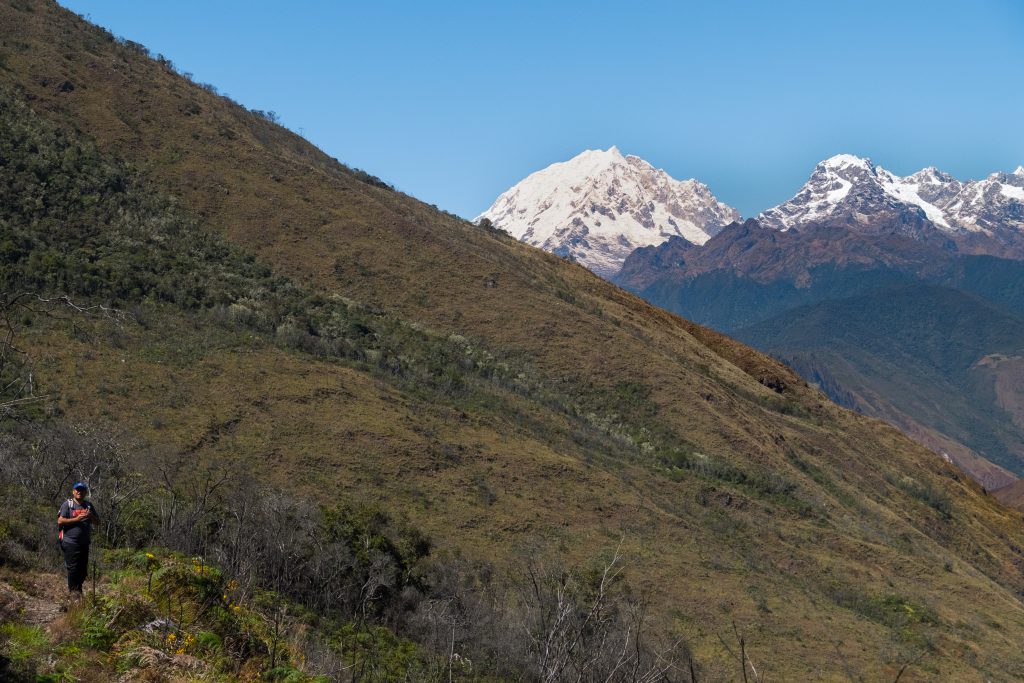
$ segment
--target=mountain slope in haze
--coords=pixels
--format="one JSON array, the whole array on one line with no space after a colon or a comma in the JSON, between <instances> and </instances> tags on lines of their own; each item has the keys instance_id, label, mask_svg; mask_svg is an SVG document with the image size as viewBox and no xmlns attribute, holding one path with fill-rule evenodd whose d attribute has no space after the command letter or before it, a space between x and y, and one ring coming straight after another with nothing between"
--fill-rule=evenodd
<instances>
[{"instance_id":1,"label":"mountain slope in haze","mask_svg":"<svg viewBox=\"0 0 1024 683\"><path fill-rule=\"evenodd\" d=\"M606 278L614 275L630 252L639 247L657 244L672 236L680 236L694 243L702 243L728 223L739 219L738 212L716 200L707 187L695 180L678 181L636 156L623 156L615 146L606 151L588 150L568 161L554 164L530 175L499 196L491 207L480 216L526 243L574 260Z\"/></svg>"},{"instance_id":2,"label":"mountain slope in haze","mask_svg":"<svg viewBox=\"0 0 1024 683\"><path fill-rule=\"evenodd\" d=\"M735 336L784 360L806 377L815 377L837 402L870 415L889 419L910 434L932 430L964 445L1007 470L1018 473L1024 470L1024 438L1021 421L1006 409L1012 405L1004 388L1002 400L997 395L997 376L988 371L998 357L1005 361L1024 356L1024 318L999 309L982 299L952 289L912 284L877 289L852 298L826 300L808 307L795 308L769 320L737 331ZM977 477L991 490L1007 484L1011 479L993 472ZM977 464L963 463L964 470L971 471ZM961 459L955 452L949 456L959 463ZM939 453L944 450L938 443L933 445Z\"/></svg>"},{"instance_id":3,"label":"mountain slope in haze","mask_svg":"<svg viewBox=\"0 0 1024 683\"><path fill-rule=\"evenodd\" d=\"M951 242L933 232L921 239L894 231L880 231L867 239L860 230L844 224L822 223L808 224L798 230L778 231L751 219L741 224L732 224L700 247L676 238L656 247L637 249L627 260L614 281L654 303L727 332L756 323L793 307L869 290L888 283L918 281L971 292L1013 312L1024 312L1024 261L958 253Z\"/></svg>"},{"instance_id":4,"label":"mountain slope in haze","mask_svg":"<svg viewBox=\"0 0 1024 683\"><path fill-rule=\"evenodd\" d=\"M941 286L980 296L993 305L993 328L1006 320L997 309L1024 314L1024 265L1018 260L1022 205L1019 200L1024 173L994 174L985 180L963 183L933 168L902 178L852 155L838 155L819 164L805 186L789 201L746 223L728 226L700 247L677 240L638 250L629 257L614 280L653 303L726 332L738 332L779 316L800 327L794 316L808 311L800 307L865 295L881 287L913 283ZM956 461L977 476L989 482L992 468L979 458L976 448L984 442L991 460L1020 474L1015 445L1019 427L1010 422L1003 437L971 436L960 427L957 435L935 430L938 424L970 423L979 412L1003 414L990 391L981 402L950 400L943 409L955 413L945 420L912 405L912 396L935 395L949 388L906 366L904 390L874 401L869 413L888 419L940 452L959 453ZM800 368L807 379L828 376L833 398L868 390L880 397L887 395L886 374L869 369L873 362L856 348L857 364L841 352L825 355L809 334L786 351L771 346ZM941 343L948 330L927 326L907 332L922 337L920 343ZM774 342L767 335L744 337L765 351ZM979 349L972 362L1000 349ZM843 342L821 328L821 332L838 347ZM815 362L806 358L812 346L818 351ZM899 377L900 365L889 369Z\"/></svg>"},{"instance_id":5,"label":"mountain slope in haze","mask_svg":"<svg viewBox=\"0 0 1024 683\"><path fill-rule=\"evenodd\" d=\"M50 3L0 3L0 20L11 29L0 78L12 91L9 162L4 238L21 282L46 291L72 285L75 297L132 311L134 319L119 327L99 318L70 323L40 315L20 331L33 351L35 381L58 397L50 411L83 424L115 424L161 459L190 468L237 465L314 505L330 505L338 494L378 502L429 533L438 551L507 567L521 554L579 564L621 544L631 584L649 592L653 637L688 642L702 680L734 680L738 672L722 641L736 624L760 673L782 679L846 680L850 671L869 679L1019 679L1024 663L1018 645L1024 626L1021 517L1000 505L952 467L881 422L837 408L782 365L731 339L648 305L580 268L493 231L478 229L332 162L294 135L200 87ZM23 129L37 136L27 144L11 133ZM64 254L60 272L45 265ZM46 187L55 201L36 202Z\"/></svg>"},{"instance_id":6,"label":"mountain slope in haze","mask_svg":"<svg viewBox=\"0 0 1024 683\"><path fill-rule=\"evenodd\" d=\"M993 495L1008 506L1020 509L1024 509L1024 480L1018 480L1014 482L994 491Z\"/></svg>"}]
</instances>

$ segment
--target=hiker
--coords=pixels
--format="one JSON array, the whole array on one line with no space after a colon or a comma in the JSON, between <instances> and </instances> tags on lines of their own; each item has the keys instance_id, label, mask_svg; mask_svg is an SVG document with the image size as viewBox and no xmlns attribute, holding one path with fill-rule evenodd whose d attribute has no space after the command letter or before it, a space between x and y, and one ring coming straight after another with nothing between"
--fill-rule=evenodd
<instances>
[{"instance_id":1,"label":"hiker","mask_svg":"<svg viewBox=\"0 0 1024 683\"><path fill-rule=\"evenodd\" d=\"M59 512L58 521L60 544L68 574L68 592L81 594L88 570L90 538L92 527L99 524L99 518L92 503L86 499L89 490L87 484L79 482L72 487L72 497L63 503Z\"/></svg>"}]
</instances>

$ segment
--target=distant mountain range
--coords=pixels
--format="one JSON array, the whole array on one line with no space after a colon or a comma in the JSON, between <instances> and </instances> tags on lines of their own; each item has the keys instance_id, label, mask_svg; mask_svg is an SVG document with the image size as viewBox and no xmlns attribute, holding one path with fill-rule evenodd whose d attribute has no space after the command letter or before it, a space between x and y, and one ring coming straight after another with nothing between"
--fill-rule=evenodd
<instances>
[{"instance_id":1,"label":"distant mountain range","mask_svg":"<svg viewBox=\"0 0 1024 683\"><path fill-rule=\"evenodd\" d=\"M792 199L762 213L757 219L766 226L786 230L809 222L830 219L843 219L866 226L877 226L880 218L899 221L911 227L926 221L950 234L969 233L1013 234L1024 229L1024 166L1011 173L994 173L983 180L963 182L931 166L906 177L897 176L865 159L842 153L818 164L808 181Z\"/></svg>"},{"instance_id":2,"label":"distant mountain range","mask_svg":"<svg viewBox=\"0 0 1024 683\"><path fill-rule=\"evenodd\" d=\"M735 336L786 361L841 404L887 420L960 465L991 489L1006 485L1024 470L1024 397L1011 380L1024 356L1024 213L1024 168L965 183L931 167L904 178L853 155L838 155L819 163L796 196L748 221L732 223L697 241L675 233L632 252L612 280L662 307ZM587 206L593 216L609 210L590 200ZM577 241L577 260L585 264L590 260ZM609 226L602 237L613 243L617 236ZM495 225L503 227L502 214L491 213ZM549 240L545 248L557 251L557 240ZM519 210L529 215L520 192Z\"/></svg>"},{"instance_id":3,"label":"distant mountain range","mask_svg":"<svg viewBox=\"0 0 1024 683\"><path fill-rule=\"evenodd\" d=\"M819 163L806 183L793 198L760 214L757 219L763 225L783 231L817 223L843 224L864 232L904 234L926 242L947 237L960 252L1019 258L1024 257L1024 167L1018 167L1014 173L993 173L983 180L962 182L932 167L905 177L897 176L866 159L842 153Z\"/></svg>"},{"instance_id":4,"label":"distant mountain range","mask_svg":"<svg viewBox=\"0 0 1024 683\"><path fill-rule=\"evenodd\" d=\"M636 248L659 245L678 236L695 245L702 245L730 223L740 220L739 212L716 199L707 186L694 179L679 181L634 155L623 156L615 146L606 151L590 150L532 174L499 196L492 206L479 216L523 241L579 262L607 279L616 275L627 257ZM994 173L982 180L961 181L931 166L903 178L863 158L841 153L819 163L805 184L791 199L759 214L758 223L783 232L813 223L841 224L868 233L903 234L924 241L948 240L946 247L967 253L1024 258L1024 166L1011 173Z\"/></svg>"}]
</instances>

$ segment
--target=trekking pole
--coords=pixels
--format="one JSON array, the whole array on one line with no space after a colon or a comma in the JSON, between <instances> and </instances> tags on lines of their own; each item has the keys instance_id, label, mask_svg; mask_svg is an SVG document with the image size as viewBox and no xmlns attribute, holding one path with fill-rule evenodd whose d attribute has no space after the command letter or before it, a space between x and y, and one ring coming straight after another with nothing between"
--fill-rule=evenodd
<instances>
[{"instance_id":1,"label":"trekking pole","mask_svg":"<svg viewBox=\"0 0 1024 683\"><path fill-rule=\"evenodd\" d=\"M94 608L97 604L96 597L96 592L98 572L98 555L100 554L103 545L100 541L98 533L97 536L97 541L93 550L90 558L92 566L92 601ZM91 524L91 521L86 523Z\"/></svg>"}]
</instances>

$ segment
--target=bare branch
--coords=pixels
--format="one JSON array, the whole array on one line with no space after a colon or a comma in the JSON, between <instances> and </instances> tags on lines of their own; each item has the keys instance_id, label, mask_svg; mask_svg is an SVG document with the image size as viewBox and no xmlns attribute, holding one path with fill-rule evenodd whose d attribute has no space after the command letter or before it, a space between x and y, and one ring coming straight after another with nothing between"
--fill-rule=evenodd
<instances>
[{"instance_id":1,"label":"bare branch","mask_svg":"<svg viewBox=\"0 0 1024 683\"><path fill-rule=\"evenodd\" d=\"M31 354L17 343L19 327L17 319L20 315L37 315L54 316L58 310L68 310L78 315L93 317L97 316L111 320L120 325L134 319L124 311L101 305L80 305L66 295L46 297L27 291L6 295L0 292L0 415L9 414L16 408L52 400L53 395L36 395L35 379L32 370L34 359Z\"/></svg>"}]
</instances>

